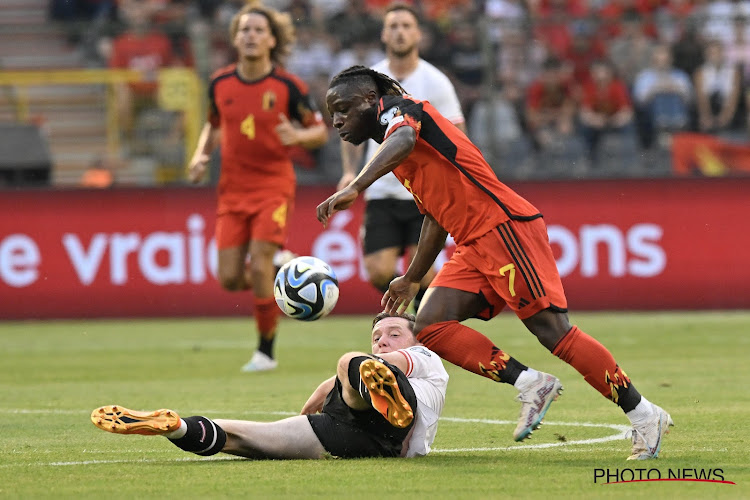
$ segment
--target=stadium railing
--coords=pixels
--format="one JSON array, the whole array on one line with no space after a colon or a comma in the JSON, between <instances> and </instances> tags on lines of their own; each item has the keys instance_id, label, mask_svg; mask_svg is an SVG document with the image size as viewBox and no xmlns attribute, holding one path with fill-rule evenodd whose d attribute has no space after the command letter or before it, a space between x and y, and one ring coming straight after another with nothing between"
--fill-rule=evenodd
<instances>
[{"instance_id":1,"label":"stadium railing","mask_svg":"<svg viewBox=\"0 0 750 500\"><path fill-rule=\"evenodd\" d=\"M127 180L129 140L123 133L116 89L120 85L147 81L147 76L138 71L110 69L75 69L71 70L19 71L0 71L0 120L22 123L38 123L46 132L54 162L53 185L76 185L82 173L97 159L103 156L120 159L125 165L122 172ZM130 179L133 183L148 184L162 184L181 178L185 162L191 155L199 136L205 102L202 82L194 70L187 68L167 68L159 71L155 78L158 83L157 102L159 110L181 113L181 152L178 165L157 165L150 179Z\"/></svg>"}]
</instances>

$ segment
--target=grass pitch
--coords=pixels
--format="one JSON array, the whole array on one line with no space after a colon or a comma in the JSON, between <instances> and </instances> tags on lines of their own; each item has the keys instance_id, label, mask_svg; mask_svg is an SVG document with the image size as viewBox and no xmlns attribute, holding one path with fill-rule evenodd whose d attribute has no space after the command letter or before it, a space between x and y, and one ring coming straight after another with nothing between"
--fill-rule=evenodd
<instances>
[{"instance_id":1,"label":"grass pitch","mask_svg":"<svg viewBox=\"0 0 750 500\"><path fill-rule=\"evenodd\" d=\"M566 390L549 411L545 425L524 443L513 443L512 433L519 408L513 388L478 377L446 363L451 380L433 455L413 460L383 459L299 461L248 461L220 455L210 460L183 452L161 437L113 435L95 428L88 419L92 408L116 403L135 409L172 408L184 416L203 413L207 417L270 420L296 413L319 382L332 374L339 355L348 350L369 350L369 317L331 317L312 323L283 321L277 346L280 368L272 373L244 374L238 371L256 346L251 319L221 319L36 322L0 323L0 498L101 497L146 498L476 498L750 498L750 361L750 312L711 313L607 314L574 314L573 321L608 347L642 394L670 411L676 425L664 443L660 459L646 462L625 462L631 443L622 436L628 421L618 408L589 387L577 372L545 351L511 314L486 323L471 323L520 361L561 377ZM718 469L729 484L675 481L610 484L594 480L597 468L629 480L638 469L657 469L665 479L671 471L694 477L693 470L714 475Z\"/></svg>"}]
</instances>

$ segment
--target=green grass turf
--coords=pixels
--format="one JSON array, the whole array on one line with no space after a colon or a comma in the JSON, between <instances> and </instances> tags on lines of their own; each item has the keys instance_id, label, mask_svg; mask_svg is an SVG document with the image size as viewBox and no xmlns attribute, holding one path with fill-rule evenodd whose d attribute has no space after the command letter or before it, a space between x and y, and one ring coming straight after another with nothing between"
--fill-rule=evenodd
<instances>
[{"instance_id":1,"label":"green grass turf","mask_svg":"<svg viewBox=\"0 0 750 500\"><path fill-rule=\"evenodd\" d=\"M577 314L571 319L608 347L642 393L671 412L676 426L664 442L661 459L647 462L625 462L631 443L625 439L597 443L569 444L618 433L605 425L627 425L621 411L588 386L574 370L545 351L511 314L486 323L471 323L524 363L557 374L566 386L562 398L552 406L544 425L529 442L513 443L512 433L519 406L514 400L515 390L447 365L451 377L446 404L433 455L413 460L383 459L302 461L248 461L217 455L223 459L206 459L182 452L161 437L112 435L95 428L88 419L92 408L116 403L135 409L173 408L183 415L203 414L209 417L271 420L298 410L319 381L331 375L339 354L349 350L369 350L369 317L330 317L311 324L284 320L278 342L279 369L273 373L243 374L238 369L249 357L255 344L251 319L221 319L37 322L1 323L0 333L0 498L96 497L161 498L409 498L750 498L750 361L750 312L717 313ZM738 484L670 482L594 484L594 469L658 469L664 476L679 469L722 469L724 479ZM529 448L528 444L561 443L561 447ZM460 419L488 419L506 423L465 422ZM602 424L598 428L575 425L583 422Z\"/></svg>"}]
</instances>

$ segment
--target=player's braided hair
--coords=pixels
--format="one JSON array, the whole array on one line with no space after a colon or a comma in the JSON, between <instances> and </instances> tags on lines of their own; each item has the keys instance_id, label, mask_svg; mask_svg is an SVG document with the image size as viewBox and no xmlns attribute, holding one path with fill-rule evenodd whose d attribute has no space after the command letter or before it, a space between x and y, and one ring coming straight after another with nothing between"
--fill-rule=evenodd
<instances>
[{"instance_id":1,"label":"player's braided hair","mask_svg":"<svg viewBox=\"0 0 750 500\"><path fill-rule=\"evenodd\" d=\"M230 40L233 41L239 28L239 22L241 17L246 14L258 14L264 16L268 21L271 32L276 41L276 46L272 48L270 53L271 59L276 64L283 65L286 59L291 52L292 46L296 39L294 25L290 15L265 6L258 0L247 0L246 4L239 10L231 20L229 30L230 36Z\"/></svg>"},{"instance_id":2,"label":"player's braided hair","mask_svg":"<svg viewBox=\"0 0 750 500\"><path fill-rule=\"evenodd\" d=\"M356 65L342 71L333 77L329 86L331 88L345 81L352 81L364 84L374 82L380 96L387 95L401 96L407 93L405 89L395 80L384 74L367 67L360 65Z\"/></svg>"}]
</instances>

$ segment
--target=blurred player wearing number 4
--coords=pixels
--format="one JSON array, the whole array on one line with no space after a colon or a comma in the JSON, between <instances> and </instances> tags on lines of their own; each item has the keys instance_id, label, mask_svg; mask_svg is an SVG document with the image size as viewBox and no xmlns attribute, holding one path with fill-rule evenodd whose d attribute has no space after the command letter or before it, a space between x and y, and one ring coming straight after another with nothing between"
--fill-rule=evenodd
<instances>
[{"instance_id":1,"label":"blurred player wearing number 4","mask_svg":"<svg viewBox=\"0 0 750 500\"><path fill-rule=\"evenodd\" d=\"M409 257L413 256L418 240L423 217L416 206L411 195L392 174L387 174L374 182L365 192L365 221L362 228L362 242L364 253L364 264L371 284L384 293L388 288L390 281L398 275L396 271L399 256L408 251ZM449 79L435 67L419 57L418 47L421 37L418 14L409 4L395 3L386 9L381 36L386 50L386 59L374 65L373 69L394 78L416 98L430 101L434 107L465 133L465 121L455 89ZM360 146L342 141L342 177L339 183L339 190L349 184L356 175L365 151L368 160L373 156L379 144L371 140ZM420 289L414 301L415 309L435 274L434 269L430 269L423 278Z\"/></svg>"},{"instance_id":2,"label":"blurred player wearing number 4","mask_svg":"<svg viewBox=\"0 0 750 500\"><path fill-rule=\"evenodd\" d=\"M260 338L259 347L242 371L261 371L275 368L277 363L272 354L279 313L273 295L273 283L278 262L274 263L274 257L285 242L295 191L295 177L287 146L300 146L310 149L322 146L327 141L327 129L303 82L279 67L294 38L290 16L252 2L245 6L235 15L230 25L231 40L238 53L238 62L216 72L212 77L209 89L210 109L188 172L191 182L199 182L205 174L211 153L220 143L222 157L218 193L216 236L218 251L218 275L221 286L230 291L253 290L255 297L255 320ZM249 252L250 262L245 264Z\"/></svg>"},{"instance_id":3,"label":"blurred player wearing number 4","mask_svg":"<svg viewBox=\"0 0 750 500\"><path fill-rule=\"evenodd\" d=\"M392 78L360 65L339 73L330 83L326 99L336 129L343 140L356 144L372 138L382 145L354 181L317 206L317 218L325 225L334 212L348 208L371 182L391 171L410 191L425 217L415 256L404 275L393 280L381 302L389 313L407 307L419 289L419 284L442 248L449 232L456 241L457 249L432 282L418 310L415 331L420 342L446 360L489 379L518 386L531 370L493 344L485 335L459 323L471 317L490 319L508 305L546 349L576 369L592 387L622 408L633 425L633 444L630 459L656 458L672 420L667 412L642 397L605 347L568 321L567 302L541 214L533 205L499 181L474 144L428 102L414 99ZM545 397L555 390L555 377L539 377L521 389L521 397Z\"/></svg>"}]
</instances>

